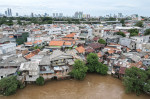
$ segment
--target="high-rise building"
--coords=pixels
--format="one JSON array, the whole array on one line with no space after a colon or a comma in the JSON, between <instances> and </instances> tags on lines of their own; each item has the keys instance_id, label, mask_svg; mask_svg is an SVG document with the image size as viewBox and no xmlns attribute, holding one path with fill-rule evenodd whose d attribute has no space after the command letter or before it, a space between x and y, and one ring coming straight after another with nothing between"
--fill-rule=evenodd
<instances>
[{"instance_id":1,"label":"high-rise building","mask_svg":"<svg viewBox=\"0 0 150 99\"><path fill-rule=\"evenodd\" d=\"M79 19L83 18L83 12L75 12L74 17Z\"/></svg>"},{"instance_id":2,"label":"high-rise building","mask_svg":"<svg viewBox=\"0 0 150 99\"><path fill-rule=\"evenodd\" d=\"M8 14L6 10L5 12L5 16L8 16Z\"/></svg>"},{"instance_id":3,"label":"high-rise building","mask_svg":"<svg viewBox=\"0 0 150 99\"><path fill-rule=\"evenodd\" d=\"M58 17L58 13L56 13L56 17Z\"/></svg>"},{"instance_id":4,"label":"high-rise building","mask_svg":"<svg viewBox=\"0 0 150 99\"><path fill-rule=\"evenodd\" d=\"M16 17L20 16L18 15L20 14L16 13Z\"/></svg>"},{"instance_id":5,"label":"high-rise building","mask_svg":"<svg viewBox=\"0 0 150 99\"><path fill-rule=\"evenodd\" d=\"M55 13L53 13L53 17L55 17Z\"/></svg>"},{"instance_id":6,"label":"high-rise building","mask_svg":"<svg viewBox=\"0 0 150 99\"><path fill-rule=\"evenodd\" d=\"M12 16L12 11L13 10L9 9L10 14L8 15L11 16Z\"/></svg>"},{"instance_id":7,"label":"high-rise building","mask_svg":"<svg viewBox=\"0 0 150 99\"><path fill-rule=\"evenodd\" d=\"M123 18L123 14L122 13L118 13L118 18Z\"/></svg>"},{"instance_id":8,"label":"high-rise building","mask_svg":"<svg viewBox=\"0 0 150 99\"><path fill-rule=\"evenodd\" d=\"M63 17L63 13L59 13L59 18L62 18Z\"/></svg>"},{"instance_id":9,"label":"high-rise building","mask_svg":"<svg viewBox=\"0 0 150 99\"><path fill-rule=\"evenodd\" d=\"M8 7L7 12L7 16L10 16L10 11Z\"/></svg>"},{"instance_id":10,"label":"high-rise building","mask_svg":"<svg viewBox=\"0 0 150 99\"><path fill-rule=\"evenodd\" d=\"M34 15L35 14L31 13L31 17L34 17Z\"/></svg>"}]
</instances>

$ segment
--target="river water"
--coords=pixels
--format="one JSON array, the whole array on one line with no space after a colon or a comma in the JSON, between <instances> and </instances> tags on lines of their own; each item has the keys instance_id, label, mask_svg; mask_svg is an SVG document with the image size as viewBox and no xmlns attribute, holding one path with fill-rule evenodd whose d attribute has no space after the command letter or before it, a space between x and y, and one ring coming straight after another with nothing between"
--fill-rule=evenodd
<instances>
[{"instance_id":1,"label":"river water","mask_svg":"<svg viewBox=\"0 0 150 99\"><path fill-rule=\"evenodd\" d=\"M86 80L81 81L71 80L53 81L45 82L47 83L43 86L32 85L28 85L23 89L19 89L16 94L9 96L0 96L0 99L150 99L150 96L146 95L143 95L137 96L134 94L126 94L124 90L124 87L119 79L114 78L110 76L102 76L95 74L88 74L85 79Z\"/></svg>"}]
</instances>

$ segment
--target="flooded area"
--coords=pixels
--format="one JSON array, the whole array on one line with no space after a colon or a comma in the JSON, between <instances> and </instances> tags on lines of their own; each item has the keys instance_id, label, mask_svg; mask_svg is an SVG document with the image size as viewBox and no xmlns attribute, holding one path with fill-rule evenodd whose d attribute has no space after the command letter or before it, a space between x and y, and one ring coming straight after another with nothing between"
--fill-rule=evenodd
<instances>
[{"instance_id":1,"label":"flooded area","mask_svg":"<svg viewBox=\"0 0 150 99\"><path fill-rule=\"evenodd\" d=\"M102 76L95 74L88 74L85 79L86 80L81 81L71 80L53 81L45 82L47 83L43 86L32 85L28 85L23 89L19 89L15 95L7 96L0 96L0 99L150 99L150 96L146 95L143 95L137 96L134 94L126 94L124 90L124 88L121 81L117 79L110 76Z\"/></svg>"}]
</instances>

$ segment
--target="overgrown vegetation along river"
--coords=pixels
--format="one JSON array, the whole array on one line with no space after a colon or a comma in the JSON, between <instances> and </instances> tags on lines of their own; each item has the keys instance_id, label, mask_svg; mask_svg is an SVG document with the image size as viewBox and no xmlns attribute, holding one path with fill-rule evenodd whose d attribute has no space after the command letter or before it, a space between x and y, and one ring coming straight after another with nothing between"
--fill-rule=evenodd
<instances>
[{"instance_id":1,"label":"overgrown vegetation along river","mask_svg":"<svg viewBox=\"0 0 150 99\"><path fill-rule=\"evenodd\" d=\"M46 82L47 83L43 86L32 85L28 85L23 89L19 89L16 93L16 94L9 96L0 96L0 99L150 99L150 96L146 95L135 96L137 95L135 94L126 94L125 91L124 87L122 83L119 79L114 78L110 76L102 76L95 74L88 74L85 79L86 80L81 81L73 80L52 81Z\"/></svg>"}]
</instances>

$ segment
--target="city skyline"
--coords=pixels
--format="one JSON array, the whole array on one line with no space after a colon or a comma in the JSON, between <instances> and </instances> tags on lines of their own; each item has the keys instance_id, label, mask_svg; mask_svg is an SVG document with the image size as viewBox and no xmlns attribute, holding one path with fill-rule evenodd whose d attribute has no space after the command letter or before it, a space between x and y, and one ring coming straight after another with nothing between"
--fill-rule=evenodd
<instances>
[{"instance_id":1,"label":"city skyline","mask_svg":"<svg viewBox=\"0 0 150 99\"><path fill-rule=\"evenodd\" d=\"M77 1L63 0L64 1L58 0L54 1L50 0L43 0L45 1L39 0L18 0L6 0L4 1L0 0L1 1L0 6L0 13L4 13L7 9L7 8L11 8L13 11L13 16L17 13L19 13L19 15L30 15L32 12L36 14L42 14L47 13L51 15L51 17L53 13L62 13L66 16L72 16L77 11L81 11L87 14L91 14L91 16L103 16L107 14L115 14L122 13L125 15L138 14L142 16L150 16L149 13L150 12L146 10L150 8L148 5L150 2L150 1L146 0L128 0L124 1L120 0L111 0L107 1L99 0L81 0L83 1L75 0Z\"/></svg>"}]
</instances>

